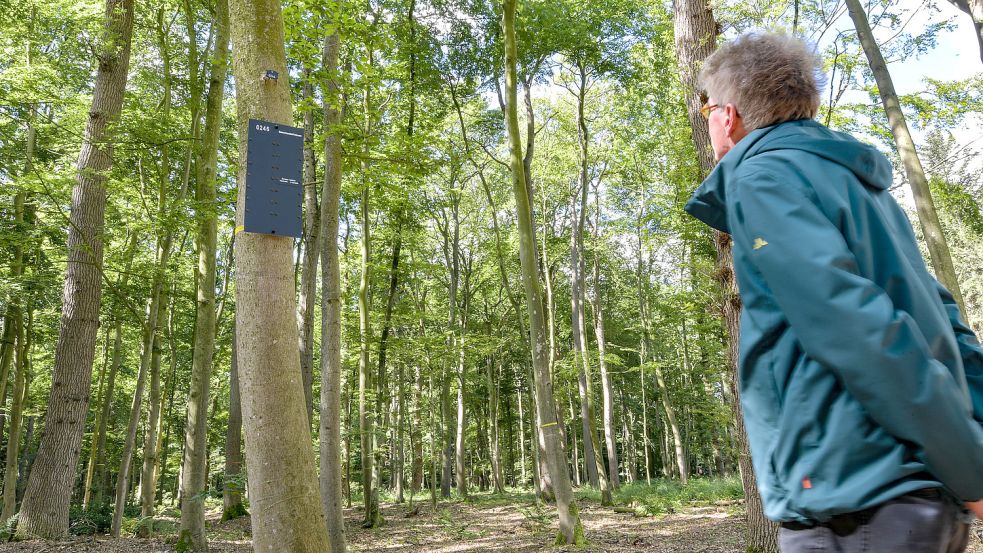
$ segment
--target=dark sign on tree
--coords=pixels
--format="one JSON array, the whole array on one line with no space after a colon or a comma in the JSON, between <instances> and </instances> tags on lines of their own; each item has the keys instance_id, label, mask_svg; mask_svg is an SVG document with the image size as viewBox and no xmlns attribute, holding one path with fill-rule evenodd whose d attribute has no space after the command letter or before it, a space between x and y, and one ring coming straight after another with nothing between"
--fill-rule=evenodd
<instances>
[{"instance_id":1,"label":"dark sign on tree","mask_svg":"<svg viewBox=\"0 0 983 553\"><path fill-rule=\"evenodd\" d=\"M302 236L302 204L303 130L260 120L249 119L245 217L242 231L297 237Z\"/></svg>"}]
</instances>

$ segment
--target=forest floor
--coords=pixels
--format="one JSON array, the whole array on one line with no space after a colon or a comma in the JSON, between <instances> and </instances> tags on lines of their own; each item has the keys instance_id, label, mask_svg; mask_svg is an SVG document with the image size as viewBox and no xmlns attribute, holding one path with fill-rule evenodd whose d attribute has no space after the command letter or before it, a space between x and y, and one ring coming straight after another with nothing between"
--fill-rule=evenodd
<instances>
[{"instance_id":1,"label":"forest floor","mask_svg":"<svg viewBox=\"0 0 983 553\"><path fill-rule=\"evenodd\" d=\"M357 506L345 510L349 552L436 553L485 552L531 552L535 551L580 552L741 553L743 549L741 504L690 505L660 516L637 516L630 512L618 512L591 499L580 498L579 503L589 545L585 547L551 547L554 537L554 511L548 507L538 506L525 496L481 496L477 500L444 502L434 511L428 501L418 502L416 515L410 515L409 504L383 504L384 526L367 530L360 527L361 511ZM122 538L114 540L104 536L81 537L63 542L26 542L0 544L0 552L23 553L169 553L174 551L174 535L165 535L155 539ZM211 552L251 553L248 517L220 522L220 509L208 512L208 535ZM978 521L967 553L983 553L983 525Z\"/></svg>"}]
</instances>

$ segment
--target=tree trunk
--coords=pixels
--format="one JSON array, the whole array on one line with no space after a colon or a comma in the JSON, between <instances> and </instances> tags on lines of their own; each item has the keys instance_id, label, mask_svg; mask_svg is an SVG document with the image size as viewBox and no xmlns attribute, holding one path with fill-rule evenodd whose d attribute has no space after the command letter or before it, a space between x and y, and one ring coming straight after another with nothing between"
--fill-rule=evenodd
<instances>
[{"instance_id":1,"label":"tree trunk","mask_svg":"<svg viewBox=\"0 0 983 553\"><path fill-rule=\"evenodd\" d=\"M330 548L318 492L309 423L305 409L297 344L296 308L291 238L241 232L235 240L237 329L236 334L242 407L246 444L246 459L252 515L251 522L254 550L261 551L321 552ZM280 3L275 0L241 0L229 6L239 128L239 197L236 223L241 226L245 216L246 170L248 163L248 119L259 118L282 124L292 123L289 78L284 47L284 31ZM282 81L258 79L269 68L278 72Z\"/></svg>"},{"instance_id":2,"label":"tree trunk","mask_svg":"<svg viewBox=\"0 0 983 553\"><path fill-rule=\"evenodd\" d=\"M3 481L3 500L1 520L6 521L14 515L16 508L16 491L18 475L18 460L27 374L28 367L27 356L29 352L32 331L32 314L29 307L26 329L23 320L23 314L18 310L12 323L15 327L14 331L16 352L14 386L10 412L10 426L7 443L5 469ZM18 245L19 255L15 255L15 264L20 265L22 261L22 248ZM17 195L22 197L18 222L23 222L23 199L22 194Z\"/></svg>"},{"instance_id":3,"label":"tree trunk","mask_svg":"<svg viewBox=\"0 0 983 553\"><path fill-rule=\"evenodd\" d=\"M56 349L51 392L42 440L20 512L17 533L19 539L39 538L54 539L64 537L68 530L68 512L86 419L101 296L102 237L106 198L106 182L112 163L114 125L121 111L128 70L134 6L133 0L107 0L104 30L98 48L99 61L92 103L79 157L77 179L73 194L67 245L68 254L61 322Z\"/></svg>"},{"instance_id":4,"label":"tree trunk","mask_svg":"<svg viewBox=\"0 0 983 553\"><path fill-rule=\"evenodd\" d=\"M457 340L459 346L458 351L457 376L458 381L456 431L455 443L456 475L457 488L462 498L467 499L469 495L467 473L465 464L467 419L466 414L466 374L465 351L465 328L462 324L460 331L460 335Z\"/></svg>"},{"instance_id":5,"label":"tree trunk","mask_svg":"<svg viewBox=\"0 0 983 553\"><path fill-rule=\"evenodd\" d=\"M714 164L714 160L707 122L699 112L701 104L697 81L697 70L716 47L716 39L720 29L714 18L711 6L701 0L679 0L674 7L675 37L681 80L684 89L688 116L702 176L708 175ZM740 329L739 322L741 305L733 270L730 239L727 235L714 231L714 239L717 256L717 280L721 289L723 323L727 330L728 370L730 380L734 383L734 397L738 399L736 383ZM777 540L778 524L769 521L764 517L746 440L738 439L738 450L746 507L746 520L745 539L747 549L763 553L778 552ZM733 402L734 418L738 436L746 436L739 400Z\"/></svg>"},{"instance_id":6,"label":"tree trunk","mask_svg":"<svg viewBox=\"0 0 983 553\"><path fill-rule=\"evenodd\" d=\"M939 221L931 191L911 136L894 87L892 78L872 33L866 14L858 0L847 0L846 4L875 79L890 127L907 177L910 182L918 216L934 271L940 281L953 295L965 319L968 315L942 227Z\"/></svg>"},{"instance_id":7,"label":"tree trunk","mask_svg":"<svg viewBox=\"0 0 983 553\"><path fill-rule=\"evenodd\" d=\"M489 444L494 492L498 494L504 493L504 476L501 463L499 428L499 378L502 370L497 365L498 357L490 357L487 362L487 370L486 385L488 389L488 399L489 431L490 435Z\"/></svg>"},{"instance_id":8,"label":"tree trunk","mask_svg":"<svg viewBox=\"0 0 983 553\"><path fill-rule=\"evenodd\" d=\"M139 537L150 537L153 530L152 522L155 506L154 501L158 438L158 427L161 410L161 388L160 367L162 330L167 324L168 291L163 287L159 293L160 297L152 330L154 334L150 342L150 389L148 421L143 448L143 464L140 481L141 517L151 518L137 529ZM170 120L171 94L171 74L170 51L168 44L168 34L165 30L163 8L157 8L157 38L162 58L163 86L161 119L165 121ZM160 192L159 205L166 206L165 195L170 177L168 147L165 143L161 148L161 160L159 174L160 183L159 188ZM166 271L166 257L162 256L162 265L157 271ZM158 216L165 215L162 209ZM161 279L161 286L167 285ZM183 187L179 196L183 197Z\"/></svg>"},{"instance_id":9,"label":"tree trunk","mask_svg":"<svg viewBox=\"0 0 983 553\"><path fill-rule=\"evenodd\" d=\"M375 428L377 413L373 413L372 405L368 396L371 390L375 391L375 382L369 366L369 353L371 334L368 294L370 282L370 188L368 160L369 149L368 138L372 130L371 119L372 108L370 91L367 87L363 96L363 137L361 169L362 175L360 209L360 222L361 232L360 243L361 259L358 301L360 339L359 372L359 419L364 516L362 524L363 528L374 528L382 522L378 502L378 480L374 478L375 463L374 452L378 446ZM369 66L374 63L372 50L369 46Z\"/></svg>"},{"instance_id":10,"label":"tree trunk","mask_svg":"<svg viewBox=\"0 0 983 553\"><path fill-rule=\"evenodd\" d=\"M203 494L207 481L207 448L208 442L207 421L210 375L212 370L216 333L215 288L216 276L217 234L216 183L217 152L222 111L223 93L228 68L229 20L228 3L224 0L217 0L215 20L215 51L212 55L202 140L197 152L196 197L199 207L196 241L199 254L196 271L197 293L194 343L181 474L181 520L177 547L182 550L207 551L208 547L205 531ZM246 272L249 265L242 264Z\"/></svg>"},{"instance_id":11,"label":"tree trunk","mask_svg":"<svg viewBox=\"0 0 983 553\"><path fill-rule=\"evenodd\" d=\"M160 374L161 346L162 336L157 336L153 341L151 353L149 410L143 450L143 464L140 481L141 517L153 517L155 507L154 503L156 487L155 478L155 471L157 459L158 433L158 425L161 413L161 381ZM169 302L169 294L165 290L161 298L162 307L158 309L156 326L158 330L166 327L167 306ZM144 524L139 527L139 537L149 537L153 530L152 524Z\"/></svg>"},{"instance_id":12,"label":"tree trunk","mask_svg":"<svg viewBox=\"0 0 983 553\"><path fill-rule=\"evenodd\" d=\"M660 393L660 397L663 409L666 415L666 421L671 432L676 464L675 468L683 485L687 485L689 470L688 455L683 440L679 423L674 404L669 395L669 389L665 381L660 364L655 364L653 368Z\"/></svg>"},{"instance_id":13,"label":"tree trunk","mask_svg":"<svg viewBox=\"0 0 983 553\"><path fill-rule=\"evenodd\" d=\"M238 362L237 349L233 339L229 377L230 396L229 401L229 417L226 432L225 459L225 479L223 487L223 509L222 520L230 520L247 514L242 498L242 492L244 488L245 476L242 472L242 414L239 387ZM233 332L236 327L233 323Z\"/></svg>"},{"instance_id":14,"label":"tree trunk","mask_svg":"<svg viewBox=\"0 0 983 553\"><path fill-rule=\"evenodd\" d=\"M570 437L570 446L572 450L571 460L573 481L574 485L578 487L582 485L579 457L578 443L575 429L571 428ZM576 414L574 409L572 395L568 397L569 403L569 412L571 421L576 421Z\"/></svg>"},{"instance_id":15,"label":"tree trunk","mask_svg":"<svg viewBox=\"0 0 983 553\"><path fill-rule=\"evenodd\" d=\"M150 362L150 350L153 346L154 337L152 327L157 320L158 301L152 297L148 305L147 319L144 324L143 340L144 348L141 357L133 399L131 404L118 475L116 480L115 501L111 527L111 534L114 538L120 536L123 515L130 489L131 463L140 420L146 378ZM162 272L158 268L157 275ZM151 295L155 292L152 287Z\"/></svg>"},{"instance_id":16,"label":"tree trunk","mask_svg":"<svg viewBox=\"0 0 983 553\"><path fill-rule=\"evenodd\" d=\"M451 208L454 214L452 218L455 223L453 228L445 229L444 238L444 249L445 263L449 272L448 301L448 330L445 345L448 352L452 351L455 339L458 320L457 311L457 295L460 271L459 256L459 229L457 213L459 202L459 197L451 191ZM450 396L450 388L451 380L449 362L445 362L441 393L441 411L443 416L444 434L444 456L443 471L441 481L441 497L450 498L451 478L455 457L455 435L454 428L451 423L452 419ZM452 190L455 183L451 182Z\"/></svg>"},{"instance_id":17,"label":"tree trunk","mask_svg":"<svg viewBox=\"0 0 983 553\"><path fill-rule=\"evenodd\" d=\"M16 508L16 498L18 475L17 466L28 365L27 361L33 329L31 307L22 297L12 300L8 314L13 316L5 319L5 330L11 330L9 343L4 344L16 358L15 362L14 387L11 401L10 418L10 429L8 435L3 486L2 515L0 515L0 522L4 522L14 515ZM11 267L11 278L17 285L24 272L24 253L26 226L34 223L25 214L26 193L20 189L14 199L14 217L15 231L17 235ZM33 171L33 158L36 142L36 131L30 121L27 128L27 135L23 176L29 177ZM34 12L32 8L32 13L27 44L27 64L31 65ZM6 394L5 388L0 394L0 411L5 406ZM23 307L24 303L28 305L28 322L25 330ZM7 383L7 368L3 372L3 388ZM0 425L0 435L2 435L2 425Z\"/></svg>"},{"instance_id":18,"label":"tree trunk","mask_svg":"<svg viewBox=\"0 0 983 553\"><path fill-rule=\"evenodd\" d=\"M302 247L303 251L297 318L297 324L300 329L298 340L303 385L308 418L313 424L313 390L314 314L316 297L318 257L320 253L319 239L320 235L320 214L317 203L316 178L316 160L314 154L314 136L313 87L311 70L306 67L303 72L304 124L304 147L303 186L304 210Z\"/></svg>"},{"instance_id":19,"label":"tree trunk","mask_svg":"<svg viewBox=\"0 0 983 553\"><path fill-rule=\"evenodd\" d=\"M526 457L525 436L525 429L524 412L522 402L522 392L521 387L516 386L519 422L520 460L520 471L522 486L524 487L528 482L528 478L526 472L527 461Z\"/></svg>"},{"instance_id":20,"label":"tree trunk","mask_svg":"<svg viewBox=\"0 0 983 553\"><path fill-rule=\"evenodd\" d=\"M604 435L608 460L608 471L611 488L616 488L620 486L616 437L614 427L614 411L612 386L606 360L606 340L604 326L602 288L600 276L600 251L598 245L600 230L600 196L599 186L595 190L596 212L594 243L593 282L594 288L593 309L602 391Z\"/></svg>"},{"instance_id":21,"label":"tree trunk","mask_svg":"<svg viewBox=\"0 0 983 553\"><path fill-rule=\"evenodd\" d=\"M506 120L509 141L512 179L517 208L521 269L529 320L531 351L534 374L539 400L537 404L541 426L546 443L547 464L553 483L560 522L557 543L582 543L584 539L583 530L566 467L564 448L558 434L556 408L550 377L542 294L536 259L536 243L529 196L529 185L523 170L517 111L517 92L516 65L517 53L515 32L516 0L503 0L503 26L505 41L505 72L507 101Z\"/></svg>"},{"instance_id":22,"label":"tree trunk","mask_svg":"<svg viewBox=\"0 0 983 553\"><path fill-rule=\"evenodd\" d=\"M94 503L98 505L101 501L103 491L102 480L107 426L114 395L115 381L117 374L122 363L122 323L119 315L114 313L114 342L110 366L101 398L102 402L97 415L92 443L90 447L90 456L85 479L83 497L83 509L88 510L92 503L94 491ZM138 239L138 233L132 231L124 255L125 260L123 273L117 280L117 289L125 289L128 282L131 267Z\"/></svg>"},{"instance_id":23,"label":"tree trunk","mask_svg":"<svg viewBox=\"0 0 983 553\"><path fill-rule=\"evenodd\" d=\"M341 359L341 289L338 247L339 209L342 169L341 148L341 132L337 127L342 121L340 86L338 67L340 40L337 31L324 39L323 64L327 79L324 92L325 169L320 208L320 236L322 287L320 430L320 486L321 502L324 510L330 550L335 553L342 553L346 550L343 513L341 502L341 374L343 369Z\"/></svg>"},{"instance_id":24,"label":"tree trunk","mask_svg":"<svg viewBox=\"0 0 983 553\"><path fill-rule=\"evenodd\" d=\"M577 194L571 196L571 278L572 326L576 356L579 360L579 385L585 465L591 485L600 487L603 506L612 503L611 491L605 474L595 427L592 400L589 354L586 341L585 300L585 265L583 257L583 235L585 230L588 189L588 159L589 137L585 113L586 96L589 84L586 68L579 63L579 87L577 91L577 114L579 170ZM576 205L576 195L580 198L579 211Z\"/></svg>"}]
</instances>

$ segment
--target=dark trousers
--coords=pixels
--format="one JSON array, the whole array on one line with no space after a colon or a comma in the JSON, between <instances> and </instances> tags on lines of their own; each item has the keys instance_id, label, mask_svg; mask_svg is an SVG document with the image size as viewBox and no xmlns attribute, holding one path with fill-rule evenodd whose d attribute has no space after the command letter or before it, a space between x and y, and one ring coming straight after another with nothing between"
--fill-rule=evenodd
<instances>
[{"instance_id":1,"label":"dark trousers","mask_svg":"<svg viewBox=\"0 0 983 553\"><path fill-rule=\"evenodd\" d=\"M960 507L934 490L924 490L900 497L873 508L834 517L831 521L819 524L784 523L778 535L781 553L821 552L838 553L898 552L911 553L961 553L967 548L970 525L962 521Z\"/></svg>"}]
</instances>

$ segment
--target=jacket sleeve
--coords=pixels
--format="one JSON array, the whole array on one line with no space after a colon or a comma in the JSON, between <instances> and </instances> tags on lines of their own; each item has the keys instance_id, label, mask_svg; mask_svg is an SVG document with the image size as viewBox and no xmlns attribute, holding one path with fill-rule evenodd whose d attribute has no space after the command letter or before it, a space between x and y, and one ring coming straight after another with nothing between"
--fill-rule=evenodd
<instances>
[{"instance_id":1,"label":"jacket sleeve","mask_svg":"<svg viewBox=\"0 0 983 553\"><path fill-rule=\"evenodd\" d=\"M941 300L945 308L955 335L964 367L975 418L978 423L983 425L983 349L976 335L962 319L959 307L952 295L943 285L936 281L936 286Z\"/></svg>"},{"instance_id":2,"label":"jacket sleeve","mask_svg":"<svg viewBox=\"0 0 983 553\"><path fill-rule=\"evenodd\" d=\"M844 386L878 424L901 441L914 443L927 469L962 500L983 499L983 427L973 418L973 406L968 394L945 365L933 358L927 341L910 314L897 308L882 288L859 273L857 260L837 227L828 219L812 198L814 191L793 171L779 175L770 170L742 174L732 194L729 223L736 246L744 250L767 285L807 355L838 375Z\"/></svg>"}]
</instances>

